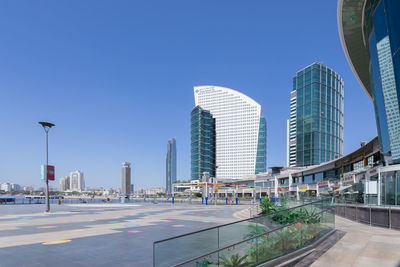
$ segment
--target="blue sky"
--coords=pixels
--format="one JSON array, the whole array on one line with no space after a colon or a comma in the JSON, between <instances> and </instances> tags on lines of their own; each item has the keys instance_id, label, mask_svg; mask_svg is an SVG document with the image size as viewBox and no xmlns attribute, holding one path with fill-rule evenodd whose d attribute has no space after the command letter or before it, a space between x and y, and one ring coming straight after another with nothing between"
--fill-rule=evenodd
<instances>
[{"instance_id":1,"label":"blue sky","mask_svg":"<svg viewBox=\"0 0 400 267\"><path fill-rule=\"evenodd\" d=\"M57 125L50 133L50 164L56 165L56 176L61 177L76 169L84 171L87 186L120 187L121 162L128 161L133 163L133 182L136 187L165 186L165 161L167 140L172 137L177 138L178 161L178 179L187 179L190 174L190 112L194 105L193 85L220 85L238 90L253 98L262 105L268 123L267 166L286 164L286 120L289 115L289 94L292 88L292 78L298 70L316 61L326 64L342 76L345 86L344 152L348 153L358 147L360 140L369 140L376 136L375 118L372 105L355 78L342 50L337 28L337 4L335 0L279 1L256 0L252 1L213 0L195 1L181 0L89 1L16 1L0 1L0 145L0 182L10 181L26 185L41 186L40 166L45 160L45 135L37 121L50 121Z\"/></svg>"}]
</instances>

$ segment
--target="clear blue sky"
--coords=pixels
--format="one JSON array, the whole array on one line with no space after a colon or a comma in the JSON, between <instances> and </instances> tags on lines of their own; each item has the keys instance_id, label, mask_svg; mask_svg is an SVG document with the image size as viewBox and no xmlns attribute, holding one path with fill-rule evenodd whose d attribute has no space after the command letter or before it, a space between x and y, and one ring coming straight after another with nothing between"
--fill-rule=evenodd
<instances>
[{"instance_id":1,"label":"clear blue sky","mask_svg":"<svg viewBox=\"0 0 400 267\"><path fill-rule=\"evenodd\" d=\"M84 171L87 186L120 187L121 162L128 161L133 163L133 182L136 187L165 186L165 162L167 139L176 137L178 154L178 179L187 179L190 174L190 112L194 105L192 86L197 85L220 85L238 90L253 98L262 105L268 126L267 166L286 164L286 120L289 115L289 94L292 88L292 78L299 69L316 61L322 62L341 74L345 84L344 152L348 153L358 147L360 140L369 140L376 136L375 118L372 104L362 90L351 71L341 46L337 28L337 0L277 1L256 0L252 1L212 0L194 1L178 0L127 0L19 1L7 0L0 3L0 182L10 181L26 185L41 186L40 166L45 160L45 134L38 121L50 121L57 125L50 133L50 163L56 165L56 177L62 177L77 169Z\"/></svg>"}]
</instances>

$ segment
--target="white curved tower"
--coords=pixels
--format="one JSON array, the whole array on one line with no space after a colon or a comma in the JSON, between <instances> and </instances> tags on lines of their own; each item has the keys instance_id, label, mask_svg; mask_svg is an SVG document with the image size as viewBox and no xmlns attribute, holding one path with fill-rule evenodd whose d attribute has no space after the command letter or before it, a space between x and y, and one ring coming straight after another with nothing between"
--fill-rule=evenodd
<instances>
[{"instance_id":1,"label":"white curved tower","mask_svg":"<svg viewBox=\"0 0 400 267\"><path fill-rule=\"evenodd\" d=\"M194 86L195 105L209 111L215 119L216 143L216 177L219 179L240 179L247 175L250 175L266 171L266 124L261 105L249 97L235 90L217 86Z\"/></svg>"}]
</instances>

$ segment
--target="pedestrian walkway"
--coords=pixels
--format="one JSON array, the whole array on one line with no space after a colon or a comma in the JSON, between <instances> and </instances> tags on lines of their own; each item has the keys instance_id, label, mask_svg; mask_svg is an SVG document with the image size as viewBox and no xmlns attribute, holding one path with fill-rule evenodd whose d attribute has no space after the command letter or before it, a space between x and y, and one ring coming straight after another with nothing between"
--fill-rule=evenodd
<instances>
[{"instance_id":1,"label":"pedestrian walkway","mask_svg":"<svg viewBox=\"0 0 400 267\"><path fill-rule=\"evenodd\" d=\"M359 223L337 216L336 217L336 229L346 232L343 238L314 262L311 266L316 267L346 267L351 266L374 267L378 266L383 267L391 266L396 267L400 266L400 231L385 228L375 227Z\"/></svg>"}]
</instances>

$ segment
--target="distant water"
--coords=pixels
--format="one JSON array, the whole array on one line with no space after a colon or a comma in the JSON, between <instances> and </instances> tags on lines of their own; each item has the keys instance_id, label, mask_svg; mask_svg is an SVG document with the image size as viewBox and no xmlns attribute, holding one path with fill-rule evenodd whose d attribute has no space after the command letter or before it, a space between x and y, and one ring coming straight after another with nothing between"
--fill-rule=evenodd
<instances>
[{"instance_id":1,"label":"distant water","mask_svg":"<svg viewBox=\"0 0 400 267\"><path fill-rule=\"evenodd\" d=\"M0 205L27 204L45 204L45 196L35 196L29 197L14 195L15 196L9 195L0 195ZM67 198L61 199L62 203L69 204L93 203L107 203L106 199L90 198L75 198L73 199ZM125 203L146 203L153 202L153 199L149 199L145 201L141 200L131 199L133 200L125 200ZM54 199L55 198L50 197L50 204L57 204L59 199L58 198ZM110 199L109 203L121 203L121 199ZM157 200L158 203L170 202L172 201L163 201Z\"/></svg>"}]
</instances>

